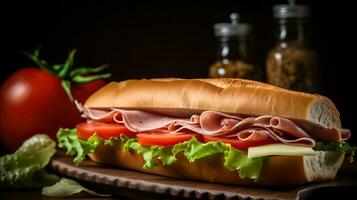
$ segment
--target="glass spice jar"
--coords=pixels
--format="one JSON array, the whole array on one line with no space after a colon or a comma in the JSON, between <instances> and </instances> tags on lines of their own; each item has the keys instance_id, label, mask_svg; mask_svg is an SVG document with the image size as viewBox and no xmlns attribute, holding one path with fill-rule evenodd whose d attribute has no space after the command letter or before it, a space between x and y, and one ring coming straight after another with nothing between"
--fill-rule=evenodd
<instances>
[{"instance_id":1,"label":"glass spice jar","mask_svg":"<svg viewBox=\"0 0 357 200\"><path fill-rule=\"evenodd\" d=\"M277 20L277 26L276 45L268 54L266 62L266 71L269 84L270 83L281 87L299 91L311 92L315 92L318 88L319 81L316 73L318 65L317 56L315 52L309 48L308 33L308 18L310 14L310 10L309 7L300 5L277 5L273 7L274 18Z\"/></svg>"},{"instance_id":2,"label":"glass spice jar","mask_svg":"<svg viewBox=\"0 0 357 200\"><path fill-rule=\"evenodd\" d=\"M239 15L236 13L232 13L230 17L231 19L231 23L220 23L214 25L214 34L216 38L218 43L217 50L217 55L215 63L211 65L209 72L209 76L213 78L242 78L259 80L261 73L256 66L252 64L252 46L253 40L252 33L252 29L251 25L244 23L239 23Z\"/></svg>"}]
</instances>

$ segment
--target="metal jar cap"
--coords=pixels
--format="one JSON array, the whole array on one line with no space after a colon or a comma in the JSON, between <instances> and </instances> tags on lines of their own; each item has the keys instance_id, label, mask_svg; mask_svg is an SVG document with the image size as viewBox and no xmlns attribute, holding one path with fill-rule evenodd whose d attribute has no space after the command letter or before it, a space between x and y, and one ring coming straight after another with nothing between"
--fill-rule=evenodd
<instances>
[{"instance_id":1,"label":"metal jar cap","mask_svg":"<svg viewBox=\"0 0 357 200\"><path fill-rule=\"evenodd\" d=\"M239 23L239 17L238 13L233 13L230 15L231 23L219 23L214 25L214 35L219 37L230 36L248 35L252 32L252 28L250 24L243 23Z\"/></svg>"},{"instance_id":2,"label":"metal jar cap","mask_svg":"<svg viewBox=\"0 0 357 200\"><path fill-rule=\"evenodd\" d=\"M273 14L274 18L281 18L279 19L286 18L305 18L310 16L310 7L302 5L275 5L273 8Z\"/></svg>"}]
</instances>

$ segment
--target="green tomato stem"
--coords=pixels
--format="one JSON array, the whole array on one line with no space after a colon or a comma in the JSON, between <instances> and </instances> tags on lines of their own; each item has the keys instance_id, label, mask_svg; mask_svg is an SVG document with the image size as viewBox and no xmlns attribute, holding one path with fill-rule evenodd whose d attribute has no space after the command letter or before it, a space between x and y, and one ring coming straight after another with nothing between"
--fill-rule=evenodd
<instances>
[{"instance_id":1,"label":"green tomato stem","mask_svg":"<svg viewBox=\"0 0 357 200\"><path fill-rule=\"evenodd\" d=\"M74 77L78 75L82 75L94 73L97 73L103 70L109 66L107 65L101 65L101 66L94 68L79 68L75 69L70 72L70 77Z\"/></svg>"},{"instance_id":2,"label":"green tomato stem","mask_svg":"<svg viewBox=\"0 0 357 200\"><path fill-rule=\"evenodd\" d=\"M69 54L64 64L57 64L50 67L45 60L40 59L39 54L40 49L38 47L33 54L25 52L24 53L27 57L38 65L41 69L50 73L54 74L61 79L61 84L66 93L71 101L74 101L71 91L71 84L74 83L82 84L101 79L109 78L112 75L109 73L96 75L95 73L97 73L108 67L108 65L104 65L94 68L82 68L72 69L74 61L74 57L76 53L76 49L72 50Z\"/></svg>"},{"instance_id":3,"label":"green tomato stem","mask_svg":"<svg viewBox=\"0 0 357 200\"><path fill-rule=\"evenodd\" d=\"M40 68L41 69L48 72L52 72L51 68L48 66L47 62L39 58L39 48L38 50L37 48L33 54L26 52L23 53L31 60L39 66Z\"/></svg>"},{"instance_id":4,"label":"green tomato stem","mask_svg":"<svg viewBox=\"0 0 357 200\"><path fill-rule=\"evenodd\" d=\"M62 86L64 89L69 98L73 103L74 99L71 92L71 81L67 80L62 80L61 82Z\"/></svg>"},{"instance_id":5,"label":"green tomato stem","mask_svg":"<svg viewBox=\"0 0 357 200\"><path fill-rule=\"evenodd\" d=\"M76 49L75 49L71 51L65 63L64 64L62 69L58 72L58 76L61 78L66 78L70 72L73 64L74 58L76 51Z\"/></svg>"},{"instance_id":6,"label":"green tomato stem","mask_svg":"<svg viewBox=\"0 0 357 200\"><path fill-rule=\"evenodd\" d=\"M73 77L72 80L75 83L86 83L96 80L108 78L112 75L109 73L105 74L104 74L89 76L84 76L78 75Z\"/></svg>"}]
</instances>

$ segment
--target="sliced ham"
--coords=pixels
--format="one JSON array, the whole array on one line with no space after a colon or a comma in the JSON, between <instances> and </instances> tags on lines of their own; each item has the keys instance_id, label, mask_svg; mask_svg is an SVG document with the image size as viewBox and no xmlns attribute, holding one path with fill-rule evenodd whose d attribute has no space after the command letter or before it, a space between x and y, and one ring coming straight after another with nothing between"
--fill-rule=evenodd
<instances>
[{"instance_id":1,"label":"sliced ham","mask_svg":"<svg viewBox=\"0 0 357 200\"><path fill-rule=\"evenodd\" d=\"M317 138L323 141L332 142L341 141L345 141L350 138L351 134L351 131L348 129L340 128L342 129L333 128L329 129L320 127L311 127L306 129L312 136Z\"/></svg>"},{"instance_id":2,"label":"sliced ham","mask_svg":"<svg viewBox=\"0 0 357 200\"><path fill-rule=\"evenodd\" d=\"M280 117L267 115L256 117L244 117L237 115L232 115L214 111L205 111L198 115L194 114L189 118L182 118L166 116L155 113L136 110L114 109L105 111L101 110L90 109L77 105L84 116L90 120L105 120L111 117L111 120L124 125L131 131L136 132L152 132L158 130L166 130L172 133L178 133L183 130L189 130L204 135L236 138L243 141L250 140L265 139L269 137L276 141L287 144L302 145L312 147L315 145L315 141L311 136L317 139L325 141L344 141L350 137L351 133L348 129L329 129L318 127L310 128L309 130L301 128L292 121L288 119ZM303 130L308 130L309 134Z\"/></svg>"},{"instance_id":3,"label":"sliced ham","mask_svg":"<svg viewBox=\"0 0 357 200\"><path fill-rule=\"evenodd\" d=\"M269 123L272 129L277 129L286 133L290 133L293 136L297 138L310 137L307 133L293 122L292 121L285 118L278 117L274 116L271 116Z\"/></svg>"},{"instance_id":4,"label":"sliced ham","mask_svg":"<svg viewBox=\"0 0 357 200\"><path fill-rule=\"evenodd\" d=\"M90 109L83 106L77 101L75 101L76 106L78 110L82 113L82 117L91 120L101 120L112 119L115 112L116 111L111 110L107 111L109 110Z\"/></svg>"},{"instance_id":5,"label":"sliced ham","mask_svg":"<svg viewBox=\"0 0 357 200\"><path fill-rule=\"evenodd\" d=\"M240 122L242 122L244 118L233 115L230 115L218 112L212 111L205 111L201 113L200 118L200 124L202 129L201 133L207 135L221 135L231 131L231 130L237 128L235 127L241 125Z\"/></svg>"},{"instance_id":6,"label":"sliced ham","mask_svg":"<svg viewBox=\"0 0 357 200\"><path fill-rule=\"evenodd\" d=\"M277 140L277 138L272 138L268 133L267 135L267 130L266 130L262 128L257 127L253 128L247 129L240 131L237 135L238 139L242 141L259 141L266 140L271 138L275 140Z\"/></svg>"},{"instance_id":7,"label":"sliced ham","mask_svg":"<svg viewBox=\"0 0 357 200\"><path fill-rule=\"evenodd\" d=\"M303 146L314 147L315 145L315 140L308 136L306 137L290 137L296 133L291 133L282 131L278 129L275 130L268 126L264 125L257 125L254 127L259 127L261 128L259 131L263 132L270 137L275 140L285 144L299 145ZM241 133L238 133L238 138L242 137L239 134ZM254 134L254 133L255 132L251 133Z\"/></svg>"},{"instance_id":8,"label":"sliced ham","mask_svg":"<svg viewBox=\"0 0 357 200\"><path fill-rule=\"evenodd\" d=\"M348 129L343 128L339 129L340 130L336 129L341 133L341 140L344 141L348 140L351 136L351 131Z\"/></svg>"},{"instance_id":9,"label":"sliced ham","mask_svg":"<svg viewBox=\"0 0 357 200\"><path fill-rule=\"evenodd\" d=\"M116 122L121 123L123 123L130 131L137 132L142 132L149 131L162 128L167 126L177 119L169 117L159 115L157 114L151 113L135 110L130 110L112 109L115 111L121 114L121 119L116 118Z\"/></svg>"},{"instance_id":10,"label":"sliced ham","mask_svg":"<svg viewBox=\"0 0 357 200\"><path fill-rule=\"evenodd\" d=\"M255 141L260 140L264 140L270 138L285 144L291 144L311 147L315 146L315 142L312 138L306 137L299 138L295 139L286 139L270 129L263 127L255 127L253 128L247 129L242 131L237 134L239 140L244 141L251 140Z\"/></svg>"}]
</instances>

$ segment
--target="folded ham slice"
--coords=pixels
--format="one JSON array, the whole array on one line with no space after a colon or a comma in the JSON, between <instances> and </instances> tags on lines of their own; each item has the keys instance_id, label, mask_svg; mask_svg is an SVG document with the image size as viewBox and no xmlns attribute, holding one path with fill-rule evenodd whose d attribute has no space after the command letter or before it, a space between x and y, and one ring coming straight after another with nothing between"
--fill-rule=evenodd
<instances>
[{"instance_id":1,"label":"folded ham slice","mask_svg":"<svg viewBox=\"0 0 357 200\"><path fill-rule=\"evenodd\" d=\"M287 119L267 115L258 117L257 118L253 117L244 118L213 111L205 111L200 116L200 127L193 127L189 124L172 122L171 126L179 125L180 127L175 132L181 131L182 129L186 129L205 135L227 137L236 137L240 140L257 140L261 139L263 140L269 137L277 141L287 144L302 145L311 147L315 146L315 141L305 132L294 123Z\"/></svg>"},{"instance_id":2,"label":"folded ham slice","mask_svg":"<svg viewBox=\"0 0 357 200\"><path fill-rule=\"evenodd\" d=\"M167 129L168 132L174 133L178 133L183 130L189 130L199 134L213 136L236 138L243 141L250 140L262 140L269 137L276 141L287 144L308 146L311 147L315 146L315 141L313 138L325 141L341 141L349 139L351 132L347 129L336 129L338 128L328 129L319 127L308 130L309 134L292 121L282 117L267 115L256 117L243 117L238 115L234 115L213 111L205 111L198 115L194 114L187 118L181 118L166 116L160 114L138 110L113 109L105 111L103 110L90 109L77 105L82 113L82 116L90 120L111 120L124 125L131 131L136 132L155 132L155 130L160 130Z\"/></svg>"}]
</instances>

